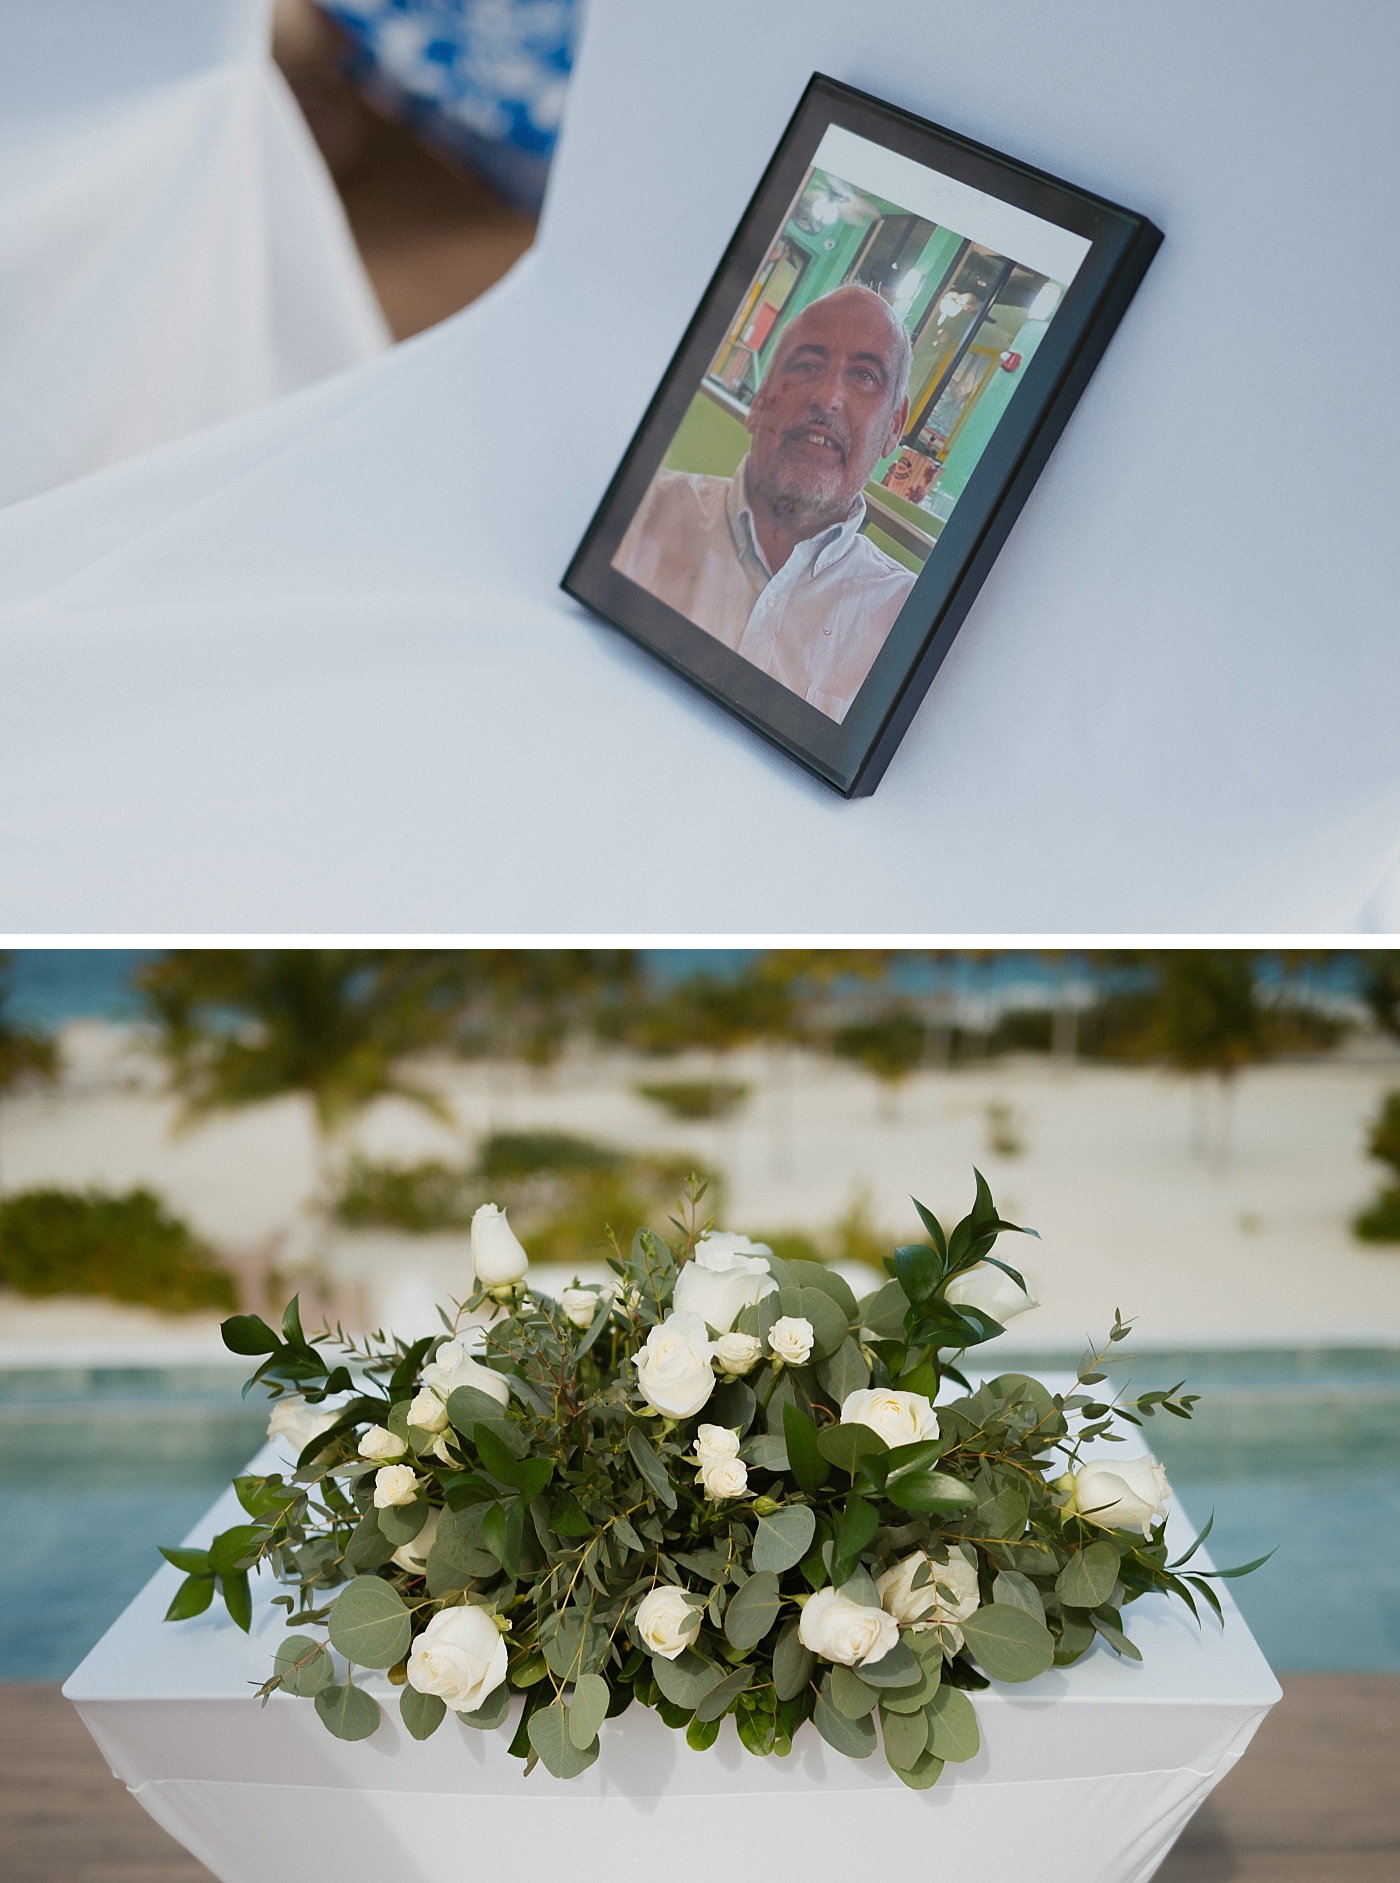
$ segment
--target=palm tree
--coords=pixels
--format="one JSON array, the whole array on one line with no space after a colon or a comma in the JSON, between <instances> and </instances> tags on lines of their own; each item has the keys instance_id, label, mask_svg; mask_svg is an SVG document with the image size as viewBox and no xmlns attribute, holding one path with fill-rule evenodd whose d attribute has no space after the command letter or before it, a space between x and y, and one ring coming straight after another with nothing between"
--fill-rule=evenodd
<instances>
[{"instance_id":1,"label":"palm tree","mask_svg":"<svg viewBox=\"0 0 1400 1883\"><path fill-rule=\"evenodd\" d=\"M10 998L10 975L12 960L9 952L0 952L0 1102L10 1092L32 1084L53 1082L58 1077L59 1057L55 1042L48 1036L12 1023L6 1013ZM0 1191L3 1191L3 1171L0 1169Z\"/></svg>"}]
</instances>

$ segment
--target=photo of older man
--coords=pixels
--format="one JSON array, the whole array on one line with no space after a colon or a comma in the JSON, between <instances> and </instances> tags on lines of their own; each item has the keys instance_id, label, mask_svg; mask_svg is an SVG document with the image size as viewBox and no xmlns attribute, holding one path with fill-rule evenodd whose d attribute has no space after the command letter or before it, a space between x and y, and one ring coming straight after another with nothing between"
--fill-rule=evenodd
<instances>
[{"instance_id":1,"label":"photo of older man","mask_svg":"<svg viewBox=\"0 0 1400 1883\"><path fill-rule=\"evenodd\" d=\"M863 489L876 464L897 448L907 420L911 343L904 324L878 292L849 283L808 304L785 328L746 416L749 450L731 478L662 469L656 474L613 560L613 567L838 722L844 718L914 584L915 575L860 532L867 512Z\"/></svg>"}]
</instances>

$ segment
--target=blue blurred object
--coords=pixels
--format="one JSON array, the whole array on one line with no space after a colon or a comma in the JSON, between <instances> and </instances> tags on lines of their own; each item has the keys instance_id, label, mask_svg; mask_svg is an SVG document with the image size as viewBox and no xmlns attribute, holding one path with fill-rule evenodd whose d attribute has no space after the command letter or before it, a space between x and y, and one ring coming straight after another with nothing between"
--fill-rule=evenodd
<instances>
[{"instance_id":1,"label":"blue blurred object","mask_svg":"<svg viewBox=\"0 0 1400 1883\"><path fill-rule=\"evenodd\" d=\"M476 169L507 199L532 211L540 205L562 114L580 5L577 0L316 0L322 10L353 42L351 74L364 92L383 109L409 123L448 154Z\"/></svg>"}]
</instances>

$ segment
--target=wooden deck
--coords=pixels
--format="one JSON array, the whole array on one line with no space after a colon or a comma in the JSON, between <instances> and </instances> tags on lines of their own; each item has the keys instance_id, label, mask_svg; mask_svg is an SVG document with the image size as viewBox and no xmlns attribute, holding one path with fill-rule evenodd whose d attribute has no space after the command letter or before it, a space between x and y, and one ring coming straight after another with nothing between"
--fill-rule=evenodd
<instances>
[{"instance_id":1,"label":"wooden deck","mask_svg":"<svg viewBox=\"0 0 1400 1883\"><path fill-rule=\"evenodd\" d=\"M1310 1675L1285 1678L1285 1699L1268 1720L1245 1758L1192 1822L1158 1875L1159 1883L1393 1883L1400 1874L1400 1675ZM110 1774L76 1714L51 1684L0 1685L0 1878L5 1883L210 1883L209 1873L160 1830Z\"/></svg>"}]
</instances>

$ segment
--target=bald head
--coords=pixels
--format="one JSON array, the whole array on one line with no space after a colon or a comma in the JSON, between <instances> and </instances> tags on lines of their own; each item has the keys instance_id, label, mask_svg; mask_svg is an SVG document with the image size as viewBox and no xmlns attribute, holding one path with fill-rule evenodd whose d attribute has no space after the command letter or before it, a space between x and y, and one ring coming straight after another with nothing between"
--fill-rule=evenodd
<instances>
[{"instance_id":1,"label":"bald head","mask_svg":"<svg viewBox=\"0 0 1400 1883\"><path fill-rule=\"evenodd\" d=\"M809 305L786 326L746 421L751 437L747 489L758 521L766 512L771 529L784 531L795 543L845 519L878 460L896 449L907 417L911 342L903 324L879 295L865 287L847 284Z\"/></svg>"}]
</instances>

